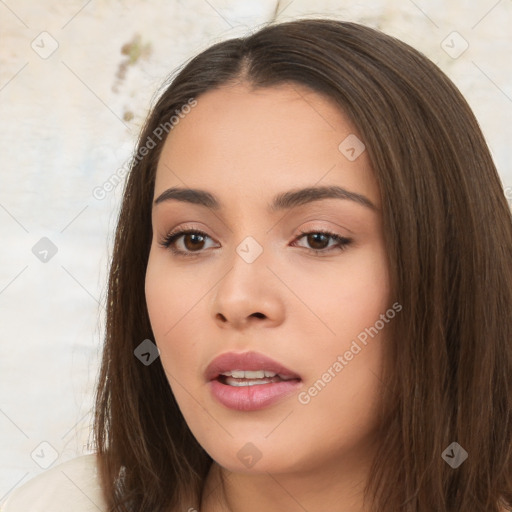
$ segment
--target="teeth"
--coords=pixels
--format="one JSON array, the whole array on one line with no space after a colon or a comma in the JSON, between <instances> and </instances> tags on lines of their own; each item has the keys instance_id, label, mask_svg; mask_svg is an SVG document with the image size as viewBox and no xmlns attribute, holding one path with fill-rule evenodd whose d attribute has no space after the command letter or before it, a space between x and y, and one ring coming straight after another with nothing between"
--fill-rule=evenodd
<instances>
[{"instance_id":1,"label":"teeth","mask_svg":"<svg viewBox=\"0 0 512 512\"><path fill-rule=\"evenodd\" d=\"M227 373L228 376L231 376L235 378L244 378L245 372L242 370L235 370L231 372L226 372L224 375Z\"/></svg>"},{"instance_id":2,"label":"teeth","mask_svg":"<svg viewBox=\"0 0 512 512\"><path fill-rule=\"evenodd\" d=\"M265 384L270 383L273 381L271 379L267 379L263 380L260 379L256 380L249 380L239 381L228 378L227 380L227 384L231 386L240 387L247 386L251 386Z\"/></svg>"},{"instance_id":3,"label":"teeth","mask_svg":"<svg viewBox=\"0 0 512 512\"><path fill-rule=\"evenodd\" d=\"M235 378L246 379L259 379L275 377L277 374L274 372L264 370L252 371L236 370L228 371L221 374L222 375Z\"/></svg>"}]
</instances>

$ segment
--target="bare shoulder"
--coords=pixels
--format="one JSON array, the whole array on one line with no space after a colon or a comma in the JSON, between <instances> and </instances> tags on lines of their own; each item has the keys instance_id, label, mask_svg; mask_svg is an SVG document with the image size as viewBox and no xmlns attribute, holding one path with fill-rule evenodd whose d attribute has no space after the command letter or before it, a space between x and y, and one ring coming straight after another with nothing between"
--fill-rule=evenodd
<instances>
[{"instance_id":1,"label":"bare shoulder","mask_svg":"<svg viewBox=\"0 0 512 512\"><path fill-rule=\"evenodd\" d=\"M81 456L58 465L36 476L20 487L11 492L7 499L0 508L0 512L41 512L51 510L55 512L69 512L71 505L74 512L106 512L106 506L102 495L97 466L97 454L90 454Z\"/></svg>"}]
</instances>

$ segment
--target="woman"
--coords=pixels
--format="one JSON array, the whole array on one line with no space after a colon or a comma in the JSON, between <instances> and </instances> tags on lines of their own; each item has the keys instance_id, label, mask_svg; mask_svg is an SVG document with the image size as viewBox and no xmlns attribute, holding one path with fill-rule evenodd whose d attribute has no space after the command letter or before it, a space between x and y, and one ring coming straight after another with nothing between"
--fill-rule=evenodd
<instances>
[{"instance_id":1,"label":"woman","mask_svg":"<svg viewBox=\"0 0 512 512\"><path fill-rule=\"evenodd\" d=\"M512 373L512 217L498 175L475 118L458 90L434 64L402 42L361 25L330 20L302 20L264 27L248 37L221 42L201 53L180 70L153 108L142 132L124 192L110 273L106 340L96 402L95 438L98 455L75 459L67 475L64 465L41 477L30 492L19 489L4 511L16 512L38 488L52 489L44 504L70 503L68 495L51 482L63 473L88 508L117 511L300 511L505 511L512 506L511 409Z\"/></svg>"}]
</instances>

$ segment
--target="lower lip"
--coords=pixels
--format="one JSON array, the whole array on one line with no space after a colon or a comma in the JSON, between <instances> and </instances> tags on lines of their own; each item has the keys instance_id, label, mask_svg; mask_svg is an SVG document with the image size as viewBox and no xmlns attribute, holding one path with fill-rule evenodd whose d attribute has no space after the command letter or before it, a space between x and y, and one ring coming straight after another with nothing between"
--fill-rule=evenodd
<instances>
[{"instance_id":1,"label":"lower lip","mask_svg":"<svg viewBox=\"0 0 512 512\"><path fill-rule=\"evenodd\" d=\"M283 398L297 391L301 384L300 380L293 380L248 386L241 386L237 387L224 384L217 380L212 380L210 383L210 388L213 395L221 404L231 409L242 411L250 411L262 409L271 405Z\"/></svg>"}]
</instances>

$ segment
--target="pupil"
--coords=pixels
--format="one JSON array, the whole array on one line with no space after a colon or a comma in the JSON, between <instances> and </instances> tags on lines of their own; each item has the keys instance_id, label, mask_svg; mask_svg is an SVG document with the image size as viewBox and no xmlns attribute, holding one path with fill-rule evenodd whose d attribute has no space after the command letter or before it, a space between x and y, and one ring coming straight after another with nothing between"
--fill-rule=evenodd
<instances>
[{"instance_id":1,"label":"pupil","mask_svg":"<svg viewBox=\"0 0 512 512\"><path fill-rule=\"evenodd\" d=\"M318 238L320 237L324 238L324 243L327 236L327 235L320 233L316 233L308 236L308 243L315 249L320 249L325 247L325 244L320 243L321 248L314 245L318 243Z\"/></svg>"},{"instance_id":2,"label":"pupil","mask_svg":"<svg viewBox=\"0 0 512 512\"><path fill-rule=\"evenodd\" d=\"M185 238L185 245L187 248L188 249L194 249L194 247L197 248L197 245L194 246L194 242L191 243L193 244L188 244L187 241L188 237L189 237L193 239L197 238L202 239L203 237L202 235L198 234L188 234ZM191 247L188 246L191 245Z\"/></svg>"}]
</instances>

